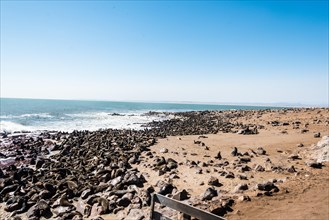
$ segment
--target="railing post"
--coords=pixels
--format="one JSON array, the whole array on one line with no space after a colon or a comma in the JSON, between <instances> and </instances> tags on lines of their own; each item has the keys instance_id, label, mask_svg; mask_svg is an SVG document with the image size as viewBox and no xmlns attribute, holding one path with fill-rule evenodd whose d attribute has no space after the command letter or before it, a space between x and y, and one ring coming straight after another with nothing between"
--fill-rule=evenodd
<instances>
[{"instance_id":1,"label":"railing post","mask_svg":"<svg viewBox=\"0 0 329 220\"><path fill-rule=\"evenodd\" d=\"M153 194L152 193L151 200L150 215L150 220L153 220L154 218L154 213L155 199L154 197L157 195Z\"/></svg>"}]
</instances>

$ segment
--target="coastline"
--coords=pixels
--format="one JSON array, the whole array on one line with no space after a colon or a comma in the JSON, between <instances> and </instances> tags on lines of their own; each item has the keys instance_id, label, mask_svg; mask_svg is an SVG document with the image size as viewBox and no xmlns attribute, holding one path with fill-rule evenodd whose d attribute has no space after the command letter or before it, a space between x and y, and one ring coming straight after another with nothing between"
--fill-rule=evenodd
<instances>
[{"instance_id":1,"label":"coastline","mask_svg":"<svg viewBox=\"0 0 329 220\"><path fill-rule=\"evenodd\" d=\"M302 176L320 176L327 172L329 164L324 161L322 169L315 169L304 164L311 160L305 152L322 138L313 137L319 132L321 137L328 135L328 108L295 108L276 110L242 110L182 112L172 113L177 118L148 124L152 128L138 131L109 129L94 131L78 131L70 133L56 132L52 134L45 132L31 139L23 136L1 137L1 151L7 157L11 154L15 159L14 166L2 165L3 175L0 180L12 179L12 183L0 184L1 200L0 210L8 209L13 211L4 212L0 218L6 218L16 212L23 219L45 215L51 213L51 218L58 216L65 218L86 218L91 219L100 216L105 219L118 219L128 217L138 210L139 215L148 218L150 193L154 191L169 195L177 195L186 189L190 198L183 201L195 206L235 220L239 216L248 217L248 213L243 212L244 207L266 198L275 198L286 192L285 187L294 181L298 183L312 183L312 177L302 180ZM272 179L271 190L263 190L256 186ZM208 188L212 188L219 194L210 199L204 198ZM176 218L177 213L164 208L160 210ZM4 187L12 186L14 190L3 193ZM26 196L26 200L14 200L18 195ZM232 147L237 147L237 152L232 156ZM299 189L292 186L288 191L294 192ZM20 164L32 164L25 168L20 168ZM324 210L320 218L326 217ZM304 147L296 147L302 143ZM19 170L21 176L16 177ZM222 152L219 159L218 151ZM8 146L2 145L8 141ZM40 210L41 205L46 208ZM7 202L12 199L12 204Z\"/></svg>"}]
</instances>

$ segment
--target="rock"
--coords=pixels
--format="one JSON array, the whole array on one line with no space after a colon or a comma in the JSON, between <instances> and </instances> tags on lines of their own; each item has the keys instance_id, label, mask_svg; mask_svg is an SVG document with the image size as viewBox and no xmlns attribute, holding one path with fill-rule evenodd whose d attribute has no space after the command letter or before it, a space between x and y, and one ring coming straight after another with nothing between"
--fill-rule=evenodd
<instances>
[{"instance_id":1,"label":"rock","mask_svg":"<svg viewBox=\"0 0 329 220\"><path fill-rule=\"evenodd\" d=\"M202 200L202 201L206 200L210 200L214 197L218 196L218 195L217 191L213 188L209 187L205 192L203 195Z\"/></svg>"},{"instance_id":2,"label":"rock","mask_svg":"<svg viewBox=\"0 0 329 220\"><path fill-rule=\"evenodd\" d=\"M173 199L180 201L185 200L189 198L188 193L185 189L184 190L177 192L174 196L173 194Z\"/></svg>"},{"instance_id":3,"label":"rock","mask_svg":"<svg viewBox=\"0 0 329 220\"><path fill-rule=\"evenodd\" d=\"M168 149L166 148L161 148L160 151L160 153L168 153Z\"/></svg>"},{"instance_id":4,"label":"rock","mask_svg":"<svg viewBox=\"0 0 329 220\"><path fill-rule=\"evenodd\" d=\"M314 138L320 138L321 136L321 134L319 132L314 134Z\"/></svg>"},{"instance_id":5,"label":"rock","mask_svg":"<svg viewBox=\"0 0 329 220\"><path fill-rule=\"evenodd\" d=\"M221 184L219 182L218 178L216 178L212 176L211 177L208 181L208 185L215 186L220 186Z\"/></svg>"},{"instance_id":6,"label":"rock","mask_svg":"<svg viewBox=\"0 0 329 220\"><path fill-rule=\"evenodd\" d=\"M141 220L145 218L145 216L142 210L138 209L130 209L128 214L124 220Z\"/></svg>"}]
</instances>

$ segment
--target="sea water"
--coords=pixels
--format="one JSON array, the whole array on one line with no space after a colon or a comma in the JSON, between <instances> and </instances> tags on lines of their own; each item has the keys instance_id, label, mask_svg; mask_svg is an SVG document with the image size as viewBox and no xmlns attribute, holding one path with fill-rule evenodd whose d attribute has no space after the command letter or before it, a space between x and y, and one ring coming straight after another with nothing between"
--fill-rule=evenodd
<instances>
[{"instance_id":1,"label":"sea water","mask_svg":"<svg viewBox=\"0 0 329 220\"><path fill-rule=\"evenodd\" d=\"M274 108L276 107L256 106L222 105L190 104L164 103L123 102L105 101L85 101L63 100L24 99L0 98L0 132L29 131L38 131L42 130L57 131L90 130L96 130L104 128L127 129L141 129L143 124L153 121L165 120L168 117L164 114L154 115L145 115L148 111L167 112L192 111L209 110L249 109L259 109Z\"/></svg>"}]
</instances>

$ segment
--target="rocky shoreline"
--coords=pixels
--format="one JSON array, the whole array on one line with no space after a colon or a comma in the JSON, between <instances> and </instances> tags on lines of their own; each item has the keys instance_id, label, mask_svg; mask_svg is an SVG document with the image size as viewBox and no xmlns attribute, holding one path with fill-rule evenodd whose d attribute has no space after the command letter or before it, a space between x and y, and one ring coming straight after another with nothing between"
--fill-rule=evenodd
<instances>
[{"instance_id":1,"label":"rocky shoreline","mask_svg":"<svg viewBox=\"0 0 329 220\"><path fill-rule=\"evenodd\" d=\"M282 109L280 110L266 110L206 111L170 113L173 117L167 120L158 122L154 121L146 125L144 130L122 130L108 129L96 131L75 131L71 133L55 132L43 132L37 135L32 133L22 134L2 134L0 148L0 212L4 210L0 217L6 219L107 219L139 219L148 218L152 192L154 192L178 199L221 216L233 211L232 205L238 201L250 201L252 196L244 193L252 190L255 196L271 196L283 191L280 185L286 179L274 179L251 185L247 180L255 173L268 172L289 174L295 174L302 170L293 165L287 166L282 166L272 163L269 153L262 147L242 151L237 147L231 149L229 160L218 148L213 155L208 155L209 147L204 142L209 134L257 135L263 130L269 128L282 128L289 127L301 133L309 133L309 121L304 121L297 118L289 122L274 119L265 123L260 123L256 120L266 114L276 114L280 115L306 113L310 112L318 115L318 119L311 122L328 128L329 120L325 117L329 109ZM206 153L201 156L208 161L193 161L189 160L182 162L165 155L169 151L164 145L158 153L151 149L160 140L172 136L182 137L188 135L198 135L192 144ZM175 185L174 180L180 178L178 171L181 166L196 170L202 176L202 172L211 173L212 177L203 181L208 187L200 197L193 196L183 188ZM235 185L233 191L227 192L218 189L226 180L222 183L221 178L229 179L238 179L244 182ZM151 184L153 178L141 171L142 168L151 169L157 174L156 184ZM324 163L315 161L304 165L313 168L321 168ZM288 161L299 161L301 155L288 155ZM257 158L264 158L265 164L250 165ZM314 139L322 136L320 132L315 132ZM322 111L322 117L315 112ZM176 152L184 157L183 152ZM175 215L167 210L169 215ZM284 130L280 131L284 136Z\"/></svg>"}]
</instances>

